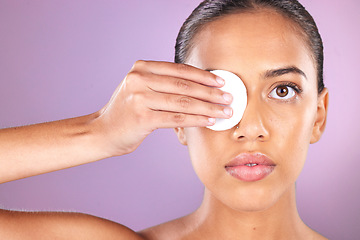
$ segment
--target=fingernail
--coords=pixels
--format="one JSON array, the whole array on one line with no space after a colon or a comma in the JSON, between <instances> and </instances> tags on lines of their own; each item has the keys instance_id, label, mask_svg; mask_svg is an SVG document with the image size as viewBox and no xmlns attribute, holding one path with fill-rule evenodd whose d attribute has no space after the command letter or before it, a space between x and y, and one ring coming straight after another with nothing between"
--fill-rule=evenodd
<instances>
[{"instance_id":1,"label":"fingernail","mask_svg":"<svg viewBox=\"0 0 360 240\"><path fill-rule=\"evenodd\" d=\"M231 103L233 98L231 94L229 93L224 93L223 96L223 98L226 102Z\"/></svg>"},{"instance_id":2,"label":"fingernail","mask_svg":"<svg viewBox=\"0 0 360 240\"><path fill-rule=\"evenodd\" d=\"M218 77L216 77L216 79L217 83L221 85L221 86L225 84L225 82L222 78Z\"/></svg>"},{"instance_id":3,"label":"fingernail","mask_svg":"<svg viewBox=\"0 0 360 240\"><path fill-rule=\"evenodd\" d=\"M224 108L223 111L226 115L231 117L233 112L232 109L233 108L226 107L228 108Z\"/></svg>"},{"instance_id":4,"label":"fingernail","mask_svg":"<svg viewBox=\"0 0 360 240\"><path fill-rule=\"evenodd\" d=\"M215 124L216 120L215 118L209 118L208 121L211 125Z\"/></svg>"}]
</instances>

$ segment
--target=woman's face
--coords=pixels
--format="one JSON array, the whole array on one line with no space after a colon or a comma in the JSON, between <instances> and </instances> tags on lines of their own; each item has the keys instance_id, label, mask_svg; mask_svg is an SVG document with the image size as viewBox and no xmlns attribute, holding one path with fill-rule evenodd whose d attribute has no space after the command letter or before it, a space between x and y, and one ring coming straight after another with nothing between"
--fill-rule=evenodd
<instances>
[{"instance_id":1,"label":"woman's face","mask_svg":"<svg viewBox=\"0 0 360 240\"><path fill-rule=\"evenodd\" d=\"M238 75L243 81L247 89L248 103L243 117L238 126L226 131L215 131L205 128L189 128L176 130L181 142L187 145L195 171L212 196L234 209L249 211L268 209L287 192L292 188L303 167L306 157L309 144L318 140L325 126L327 90L319 96L317 92L316 67L305 42L302 36L291 21L272 11L262 11L255 13L242 13L230 15L207 24L197 35L194 40L195 44L186 63L199 68L209 70L221 69L230 71ZM240 155L250 158L260 153L268 157L275 166L270 174L259 180L253 180L245 181L231 175L227 168L231 160Z\"/></svg>"}]
</instances>

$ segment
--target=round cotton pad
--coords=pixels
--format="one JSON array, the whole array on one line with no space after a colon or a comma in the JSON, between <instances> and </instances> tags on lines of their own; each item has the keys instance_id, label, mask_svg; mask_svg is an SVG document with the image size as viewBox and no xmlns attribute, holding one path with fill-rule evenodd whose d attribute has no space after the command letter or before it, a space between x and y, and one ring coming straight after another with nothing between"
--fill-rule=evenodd
<instances>
[{"instance_id":1,"label":"round cotton pad","mask_svg":"<svg viewBox=\"0 0 360 240\"><path fill-rule=\"evenodd\" d=\"M233 101L230 105L233 110L233 116L229 119L217 118L216 123L212 126L208 126L209 129L217 131L222 131L230 129L239 123L242 118L244 112L247 105L247 94L245 85L239 77L233 73L228 71L222 70L213 70L212 73L224 79L226 84L220 89L226 92L231 93L233 97Z\"/></svg>"}]
</instances>

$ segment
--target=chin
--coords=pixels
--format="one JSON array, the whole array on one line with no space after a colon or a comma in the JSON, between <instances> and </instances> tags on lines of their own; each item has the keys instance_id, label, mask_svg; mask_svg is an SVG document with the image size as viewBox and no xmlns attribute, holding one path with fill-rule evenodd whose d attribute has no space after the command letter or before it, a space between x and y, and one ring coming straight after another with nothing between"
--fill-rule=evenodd
<instances>
[{"instance_id":1,"label":"chin","mask_svg":"<svg viewBox=\"0 0 360 240\"><path fill-rule=\"evenodd\" d=\"M283 198L286 194L286 189L281 188L286 186L277 185L275 188L273 184L264 184L254 183L252 184L247 184L239 186L234 189L234 186L222 189L217 188L212 190L217 190L219 191L213 191L211 195L214 197L224 205L233 210L240 212L260 212L265 211L277 205L277 203L280 203Z\"/></svg>"},{"instance_id":2,"label":"chin","mask_svg":"<svg viewBox=\"0 0 360 240\"><path fill-rule=\"evenodd\" d=\"M271 201L270 202L268 198L267 200L263 200L253 201L255 200L237 202L231 203L231 205L229 207L238 212L261 212L265 211L269 209L276 204L277 200Z\"/></svg>"},{"instance_id":3,"label":"chin","mask_svg":"<svg viewBox=\"0 0 360 240\"><path fill-rule=\"evenodd\" d=\"M250 191L243 191L236 196L232 196L230 201L223 202L231 208L237 211L244 212L258 212L265 211L273 206L279 201L280 197L276 193L267 191L268 190L260 189L253 189Z\"/></svg>"}]
</instances>

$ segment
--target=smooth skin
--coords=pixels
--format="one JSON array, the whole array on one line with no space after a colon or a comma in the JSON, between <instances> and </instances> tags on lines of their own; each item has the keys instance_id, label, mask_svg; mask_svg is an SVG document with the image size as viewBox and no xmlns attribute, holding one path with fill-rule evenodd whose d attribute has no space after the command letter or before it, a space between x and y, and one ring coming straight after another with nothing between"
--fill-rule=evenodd
<instances>
[{"instance_id":1,"label":"smooth skin","mask_svg":"<svg viewBox=\"0 0 360 240\"><path fill-rule=\"evenodd\" d=\"M81 117L53 122L15 128L4 129L0 130L0 183L84 164L113 156L118 156L130 153L136 149L147 135L158 128L167 128L195 126L203 127L214 124L214 118L229 118L233 111L227 106L232 100L232 96L218 89L224 84L223 80L208 72L187 65L162 62L155 62L137 61L115 92L107 105L96 113ZM18 239L24 240L29 239L142 239L138 234L119 224L103 219L80 213L28 213L0 210L0 238L9 240Z\"/></svg>"},{"instance_id":2,"label":"smooth skin","mask_svg":"<svg viewBox=\"0 0 360 240\"><path fill-rule=\"evenodd\" d=\"M205 187L204 199L199 209L186 217L144 231L154 239L326 239L303 223L296 209L295 182L304 165L309 144L317 142L325 128L328 100L328 92L326 88L320 95L317 91L316 68L310 52L305 44L302 36L291 22L273 11L261 11L263 12L235 14L228 16L207 25L195 40L198 44L194 47L187 63L202 69L224 69L235 73L242 79L247 89L248 97L248 104L243 117L238 126L226 131L217 132L204 128L177 128L176 132L181 143L187 144L194 169ZM276 165L275 170L266 178L256 182L243 182L231 176L225 169L225 165L241 153L261 153L267 155ZM286 89L289 93L283 95L279 89ZM171 232L176 232L176 237L172 237Z\"/></svg>"},{"instance_id":3,"label":"smooth skin","mask_svg":"<svg viewBox=\"0 0 360 240\"><path fill-rule=\"evenodd\" d=\"M114 156L119 156L130 153L138 147L147 135L159 128L167 128L212 125L216 117L229 118L232 113L231 108L218 104L229 104L232 100L232 96L215 87L223 86L223 80L208 72L187 65L163 62L137 61L131 70L116 90L108 104L98 112L86 116L54 122L0 130L0 139L1 148L0 157L0 183L79 165Z\"/></svg>"},{"instance_id":4,"label":"smooth skin","mask_svg":"<svg viewBox=\"0 0 360 240\"><path fill-rule=\"evenodd\" d=\"M5 211L0 211L0 239L202 239L326 239L302 223L296 209L295 194L295 182L304 164L309 144L318 141L325 128L328 99L327 88L321 94L317 93L315 64L302 36L292 22L271 11L261 10L255 13L244 13L227 16L206 25L195 39L196 44L191 53L187 63L192 66L160 62L137 62L116 91L108 104L98 112L87 116L50 123L0 131L0 148L5 150L0 152L1 174L1 183L12 180L87 163L111 156L127 154L135 150L146 136L157 128L168 127L174 128L181 143L187 145L195 171L205 186L204 200L199 209L188 216L136 233L121 225L89 215L74 213L25 213ZM204 127L213 124L212 118L219 117L226 118L229 108L215 103L228 104L232 99L215 87L221 86L214 75L205 70L222 69L232 71L243 80L248 92L248 104L241 122L233 129L217 132ZM262 152L276 163L275 170L266 178L256 182L243 182L230 176L225 170L226 163L242 152ZM295 67L303 72L305 76L295 71L280 74L274 70ZM281 97L276 93L279 88L288 90L290 94ZM294 84L302 92L293 92ZM57 156L48 162L48 156Z\"/></svg>"}]
</instances>

